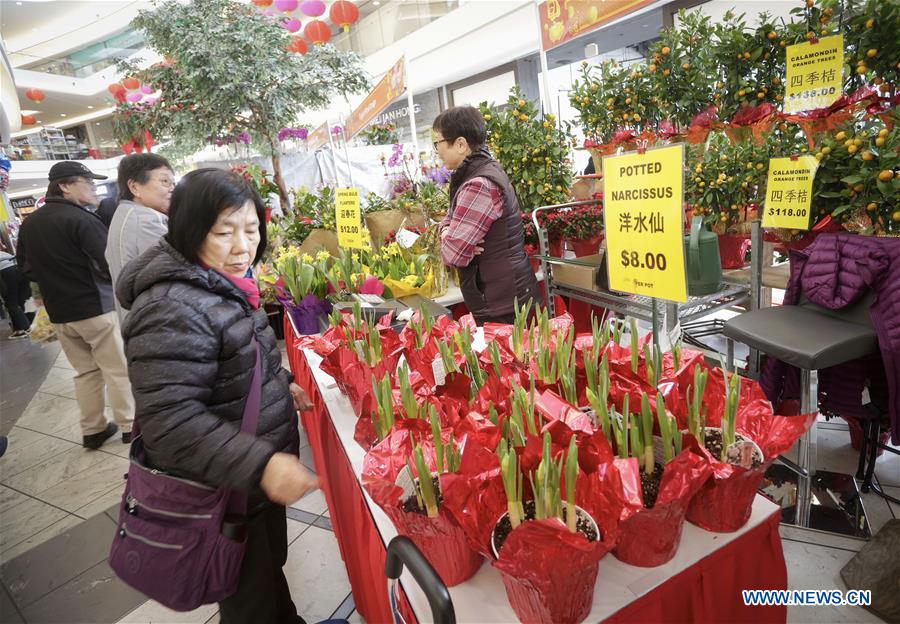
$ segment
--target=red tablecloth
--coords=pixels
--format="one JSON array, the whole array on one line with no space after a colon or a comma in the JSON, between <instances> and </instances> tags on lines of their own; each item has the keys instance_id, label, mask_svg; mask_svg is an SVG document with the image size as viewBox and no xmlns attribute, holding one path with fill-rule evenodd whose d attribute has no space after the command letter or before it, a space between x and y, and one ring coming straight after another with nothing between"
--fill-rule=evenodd
<instances>
[{"instance_id":1,"label":"red tablecloth","mask_svg":"<svg viewBox=\"0 0 900 624\"><path fill-rule=\"evenodd\" d=\"M747 607L742 604L741 589L786 589L787 573L778 529L780 516L775 513L769 520L660 585L615 614L608 622L623 623L668 622L786 622L786 607ZM302 421L308 437L322 489L327 500L331 521L347 571L356 608L368 623L378 624L391 622L384 569L386 547L376 527L358 482L305 357L295 346L296 338L286 317L285 334L288 357L295 380L308 393L314 408L302 414ZM416 621L405 604L404 616L408 623Z\"/></svg>"}]
</instances>

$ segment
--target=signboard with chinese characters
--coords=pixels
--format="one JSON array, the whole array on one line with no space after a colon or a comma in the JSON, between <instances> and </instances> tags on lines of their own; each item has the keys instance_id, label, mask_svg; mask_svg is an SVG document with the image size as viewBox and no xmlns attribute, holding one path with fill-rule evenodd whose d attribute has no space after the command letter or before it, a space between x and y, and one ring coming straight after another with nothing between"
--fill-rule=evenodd
<instances>
[{"instance_id":1,"label":"signboard with chinese characters","mask_svg":"<svg viewBox=\"0 0 900 624\"><path fill-rule=\"evenodd\" d=\"M355 248L360 249L365 247L363 238L359 191L357 188L336 188L336 222L339 246L343 248Z\"/></svg>"},{"instance_id":2,"label":"signboard with chinese characters","mask_svg":"<svg viewBox=\"0 0 900 624\"><path fill-rule=\"evenodd\" d=\"M795 161L791 158L774 158L770 159L765 203L762 224L764 228L784 228L800 230L808 230L810 226L812 187L818 163L814 156L799 156Z\"/></svg>"},{"instance_id":3,"label":"signboard with chinese characters","mask_svg":"<svg viewBox=\"0 0 900 624\"><path fill-rule=\"evenodd\" d=\"M313 151L329 143L329 127L327 122L313 130L308 136L307 143L308 151Z\"/></svg>"},{"instance_id":4,"label":"signboard with chinese characters","mask_svg":"<svg viewBox=\"0 0 900 624\"><path fill-rule=\"evenodd\" d=\"M637 152L603 158L605 219L609 286L613 290L680 302L687 301L687 286L684 255L683 195L684 189L683 175L684 147L682 143L674 146L651 149L642 154Z\"/></svg>"},{"instance_id":5,"label":"signboard with chinese characters","mask_svg":"<svg viewBox=\"0 0 900 624\"><path fill-rule=\"evenodd\" d=\"M607 23L653 3L657 0L606 0L602 2L595 0L547 0L539 5L542 50L547 51L565 43L576 37L596 29Z\"/></svg>"},{"instance_id":6,"label":"signboard with chinese characters","mask_svg":"<svg viewBox=\"0 0 900 624\"><path fill-rule=\"evenodd\" d=\"M347 120L345 128L345 137L348 141L363 129L398 97L406 91L405 59L401 57L353 112Z\"/></svg>"},{"instance_id":7,"label":"signboard with chinese characters","mask_svg":"<svg viewBox=\"0 0 900 624\"><path fill-rule=\"evenodd\" d=\"M843 35L837 35L823 38L814 43L807 42L787 47L786 91L784 103L784 112L790 114L827 107L840 97L842 88L843 56Z\"/></svg>"}]
</instances>

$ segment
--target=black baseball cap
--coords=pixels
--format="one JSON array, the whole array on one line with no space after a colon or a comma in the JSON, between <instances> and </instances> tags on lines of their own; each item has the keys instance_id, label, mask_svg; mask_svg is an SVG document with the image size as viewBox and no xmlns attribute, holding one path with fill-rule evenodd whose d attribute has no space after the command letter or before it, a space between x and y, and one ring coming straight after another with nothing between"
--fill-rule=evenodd
<instances>
[{"instance_id":1,"label":"black baseball cap","mask_svg":"<svg viewBox=\"0 0 900 624\"><path fill-rule=\"evenodd\" d=\"M106 180L108 176L96 174L91 171L84 165L78 162L72 161L62 161L52 166L49 172L48 177L50 182L61 179L72 177L81 177L99 180Z\"/></svg>"}]
</instances>

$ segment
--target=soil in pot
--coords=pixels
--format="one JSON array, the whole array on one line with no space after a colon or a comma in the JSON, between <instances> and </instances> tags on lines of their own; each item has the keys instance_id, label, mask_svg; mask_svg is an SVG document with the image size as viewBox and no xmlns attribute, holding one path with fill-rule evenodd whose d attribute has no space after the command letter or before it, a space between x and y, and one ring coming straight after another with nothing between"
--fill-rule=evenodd
<instances>
[{"instance_id":1,"label":"soil in pot","mask_svg":"<svg viewBox=\"0 0 900 624\"><path fill-rule=\"evenodd\" d=\"M726 459L727 463L745 467L753 470L762 464L763 458L755 444L748 438L747 438L736 432L735 437L735 443L729 449ZM722 431L718 429L707 428L705 434L705 447L714 458L720 458L723 444ZM742 451L743 443L749 443L753 448L752 453L749 459L749 465L747 465L747 458L742 457Z\"/></svg>"},{"instance_id":2,"label":"soil in pot","mask_svg":"<svg viewBox=\"0 0 900 624\"><path fill-rule=\"evenodd\" d=\"M642 470L640 472L640 477L643 496L643 503L645 508L649 509L653 508L659 494L660 485L663 474L664 468L661 464L655 463L653 472L648 474Z\"/></svg>"},{"instance_id":3,"label":"soil in pot","mask_svg":"<svg viewBox=\"0 0 900 624\"><path fill-rule=\"evenodd\" d=\"M584 511L579 509L577 512L576 530L587 538L589 542L594 542L602 537L596 525ZM512 526L508 514L504 514L498 522L492 534L494 548L496 553L500 552L506 540L512 531ZM535 506L534 501L527 501L523 503L525 521L534 519L535 511ZM563 510L563 517L566 518L567 510L564 503Z\"/></svg>"},{"instance_id":4,"label":"soil in pot","mask_svg":"<svg viewBox=\"0 0 900 624\"><path fill-rule=\"evenodd\" d=\"M426 509L420 505L417 497L414 492L410 497L406 498L401 504L401 509L407 513L417 513L424 516L427 515ZM435 475L432 478L433 488L435 493L436 503L439 510L442 503L442 494L440 488L440 483L439 476ZM415 478L416 484L418 483L418 479Z\"/></svg>"}]
</instances>

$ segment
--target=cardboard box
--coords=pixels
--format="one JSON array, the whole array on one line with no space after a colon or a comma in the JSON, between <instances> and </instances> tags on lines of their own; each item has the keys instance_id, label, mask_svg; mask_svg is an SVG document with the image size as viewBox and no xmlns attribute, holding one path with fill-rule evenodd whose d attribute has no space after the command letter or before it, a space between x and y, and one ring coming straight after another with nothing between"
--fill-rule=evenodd
<instances>
[{"instance_id":1,"label":"cardboard box","mask_svg":"<svg viewBox=\"0 0 900 624\"><path fill-rule=\"evenodd\" d=\"M551 262L554 284L561 285L599 292L602 288L601 284L606 281L606 275L599 275L606 270L603 262L604 252L572 259L565 262ZM572 264L576 262L580 264Z\"/></svg>"}]
</instances>

